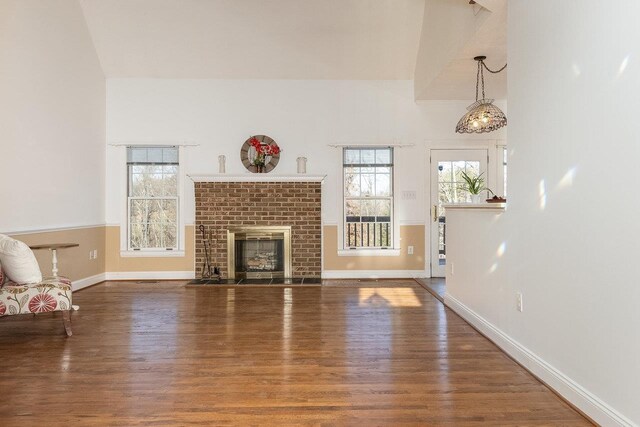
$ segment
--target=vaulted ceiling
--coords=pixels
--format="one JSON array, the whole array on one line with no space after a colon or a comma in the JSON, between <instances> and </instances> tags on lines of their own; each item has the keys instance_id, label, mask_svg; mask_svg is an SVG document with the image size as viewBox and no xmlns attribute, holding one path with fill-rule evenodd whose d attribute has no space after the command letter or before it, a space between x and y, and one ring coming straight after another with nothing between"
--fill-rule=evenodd
<instances>
[{"instance_id":1,"label":"vaulted ceiling","mask_svg":"<svg viewBox=\"0 0 640 427\"><path fill-rule=\"evenodd\" d=\"M414 95L417 100L469 100L475 96L476 75L477 65L473 58L480 55L487 56L486 65L493 69L500 69L507 61L507 0L477 0L477 4L471 5L465 0L426 0L424 14L423 27L417 61L414 82L415 91ZM498 74L484 73L488 98L505 99L507 94L507 70Z\"/></svg>"},{"instance_id":2,"label":"vaulted ceiling","mask_svg":"<svg viewBox=\"0 0 640 427\"><path fill-rule=\"evenodd\" d=\"M415 99L470 99L474 97L475 71L474 55L486 54L488 66L499 67L506 61L506 0L477 0L477 5L470 5L467 0L109 0L79 0L106 78L316 79L415 80ZM487 76L488 97L506 98L506 73Z\"/></svg>"},{"instance_id":3,"label":"vaulted ceiling","mask_svg":"<svg viewBox=\"0 0 640 427\"><path fill-rule=\"evenodd\" d=\"M106 77L270 79L412 79L421 30L424 0L136 0L80 0L102 66Z\"/></svg>"}]
</instances>

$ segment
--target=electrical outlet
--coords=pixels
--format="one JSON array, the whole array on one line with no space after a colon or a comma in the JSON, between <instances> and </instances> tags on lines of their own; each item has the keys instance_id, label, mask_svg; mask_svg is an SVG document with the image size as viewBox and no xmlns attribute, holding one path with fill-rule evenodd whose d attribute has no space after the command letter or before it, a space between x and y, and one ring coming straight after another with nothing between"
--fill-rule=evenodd
<instances>
[{"instance_id":1,"label":"electrical outlet","mask_svg":"<svg viewBox=\"0 0 640 427\"><path fill-rule=\"evenodd\" d=\"M455 274L454 271L454 264L452 261L450 264L450 272L452 276Z\"/></svg>"},{"instance_id":2,"label":"electrical outlet","mask_svg":"<svg viewBox=\"0 0 640 427\"><path fill-rule=\"evenodd\" d=\"M95 249L93 251L93 259L97 259L98 255L98 251L99 250Z\"/></svg>"},{"instance_id":3,"label":"electrical outlet","mask_svg":"<svg viewBox=\"0 0 640 427\"><path fill-rule=\"evenodd\" d=\"M519 312L523 312L523 297L522 293L518 292L516 294L516 307Z\"/></svg>"},{"instance_id":4,"label":"electrical outlet","mask_svg":"<svg viewBox=\"0 0 640 427\"><path fill-rule=\"evenodd\" d=\"M89 260L92 260L93 258L93 251L89 251Z\"/></svg>"},{"instance_id":5,"label":"electrical outlet","mask_svg":"<svg viewBox=\"0 0 640 427\"><path fill-rule=\"evenodd\" d=\"M408 255L413 255L414 253L414 246L408 246Z\"/></svg>"}]
</instances>

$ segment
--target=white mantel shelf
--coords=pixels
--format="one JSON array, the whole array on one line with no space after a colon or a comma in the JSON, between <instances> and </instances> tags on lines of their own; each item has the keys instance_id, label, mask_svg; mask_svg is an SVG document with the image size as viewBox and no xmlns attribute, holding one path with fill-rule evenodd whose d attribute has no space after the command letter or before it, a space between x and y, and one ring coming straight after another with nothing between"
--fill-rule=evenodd
<instances>
[{"instance_id":1,"label":"white mantel shelf","mask_svg":"<svg viewBox=\"0 0 640 427\"><path fill-rule=\"evenodd\" d=\"M444 204L443 207L447 210L453 209L458 210L480 210L503 211L506 209L506 203L487 203L473 204L470 203L466 204Z\"/></svg>"},{"instance_id":2,"label":"white mantel shelf","mask_svg":"<svg viewBox=\"0 0 640 427\"><path fill-rule=\"evenodd\" d=\"M323 182L326 176L327 175L309 175L305 174L285 175L281 175L265 173L248 173L244 174L218 174L186 175L194 182Z\"/></svg>"}]
</instances>

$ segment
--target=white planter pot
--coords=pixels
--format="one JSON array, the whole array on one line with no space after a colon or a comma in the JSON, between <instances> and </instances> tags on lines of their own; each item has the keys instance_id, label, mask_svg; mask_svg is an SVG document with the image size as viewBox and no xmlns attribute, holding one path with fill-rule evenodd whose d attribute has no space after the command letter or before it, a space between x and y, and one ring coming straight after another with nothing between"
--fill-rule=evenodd
<instances>
[{"instance_id":1,"label":"white planter pot","mask_svg":"<svg viewBox=\"0 0 640 427\"><path fill-rule=\"evenodd\" d=\"M480 204L484 202L484 199L482 194L471 194L471 199L473 204Z\"/></svg>"}]
</instances>

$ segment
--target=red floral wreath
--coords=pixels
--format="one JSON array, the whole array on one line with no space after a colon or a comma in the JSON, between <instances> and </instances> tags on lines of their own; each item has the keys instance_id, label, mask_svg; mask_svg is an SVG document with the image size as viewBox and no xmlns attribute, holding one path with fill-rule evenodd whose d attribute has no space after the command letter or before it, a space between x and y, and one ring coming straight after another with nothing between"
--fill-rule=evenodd
<instances>
[{"instance_id":1,"label":"red floral wreath","mask_svg":"<svg viewBox=\"0 0 640 427\"><path fill-rule=\"evenodd\" d=\"M262 144L256 137L251 137L249 140L249 144L256 150L257 155L268 156L273 156L279 154L281 150L278 145L274 144Z\"/></svg>"}]
</instances>

